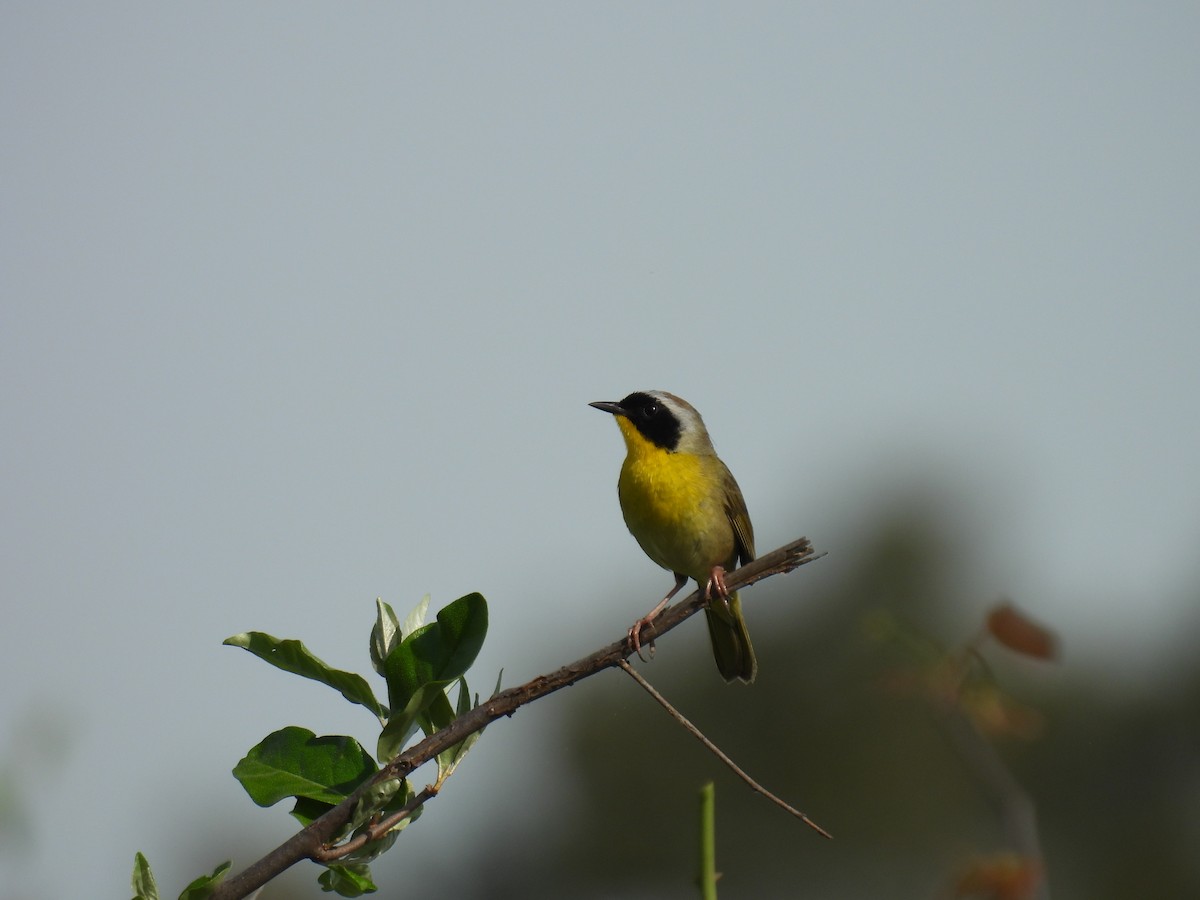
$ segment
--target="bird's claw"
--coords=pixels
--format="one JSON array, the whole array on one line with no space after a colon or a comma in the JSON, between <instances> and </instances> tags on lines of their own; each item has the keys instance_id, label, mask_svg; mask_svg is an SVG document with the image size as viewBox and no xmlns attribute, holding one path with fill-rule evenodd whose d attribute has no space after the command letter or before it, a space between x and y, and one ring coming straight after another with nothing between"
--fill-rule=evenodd
<instances>
[{"instance_id":1,"label":"bird's claw","mask_svg":"<svg viewBox=\"0 0 1200 900\"><path fill-rule=\"evenodd\" d=\"M643 628L649 627L651 632L650 640L647 646L650 656L654 655L655 645L654 640L653 617L648 616L639 619L632 625L628 632L628 641L633 651L644 662L648 661L642 653L641 632Z\"/></svg>"}]
</instances>

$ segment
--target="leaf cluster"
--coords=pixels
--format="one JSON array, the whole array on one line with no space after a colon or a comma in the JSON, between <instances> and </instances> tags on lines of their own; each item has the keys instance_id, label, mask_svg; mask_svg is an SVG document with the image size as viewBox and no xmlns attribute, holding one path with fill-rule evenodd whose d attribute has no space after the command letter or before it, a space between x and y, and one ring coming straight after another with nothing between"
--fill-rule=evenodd
<instances>
[{"instance_id":1,"label":"leaf cluster","mask_svg":"<svg viewBox=\"0 0 1200 900\"><path fill-rule=\"evenodd\" d=\"M256 805L267 807L289 798L295 800L289 813L306 827L346 799L380 772L382 763L394 758L419 731L427 736L441 730L473 706L465 676L484 643L488 622L487 603L481 594L471 592L440 609L434 622L425 622L430 598L426 597L402 623L389 604L377 599L377 616L368 642L372 667L387 685L387 704L380 702L366 677L329 666L298 640L278 638L258 631L231 636L223 643L243 649L277 668L335 689L348 701L372 712L380 728L374 758L355 738L345 735L317 735L307 728L291 725L273 732L249 750L232 771ZM323 890L352 898L375 891L368 864L393 845L400 831L420 815L422 805L455 770L482 732L476 732L437 755L438 780L417 796L405 778L382 778L359 797L351 819L333 836L317 861L326 868L318 878ZM147 860L141 853L136 855L133 877L134 900L158 900L159 893ZM203 900L211 895L231 867L228 862L188 885L179 900ZM452 703L448 691L456 684L458 694Z\"/></svg>"}]
</instances>

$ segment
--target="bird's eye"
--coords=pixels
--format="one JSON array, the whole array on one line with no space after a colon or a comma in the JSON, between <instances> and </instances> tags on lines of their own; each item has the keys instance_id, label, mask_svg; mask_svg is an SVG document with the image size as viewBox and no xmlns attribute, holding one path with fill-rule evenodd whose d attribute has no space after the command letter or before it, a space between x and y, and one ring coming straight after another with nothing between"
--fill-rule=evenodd
<instances>
[{"instance_id":1,"label":"bird's eye","mask_svg":"<svg viewBox=\"0 0 1200 900\"><path fill-rule=\"evenodd\" d=\"M657 403L651 403L643 407L643 416L646 418L652 418L658 414L660 408Z\"/></svg>"}]
</instances>

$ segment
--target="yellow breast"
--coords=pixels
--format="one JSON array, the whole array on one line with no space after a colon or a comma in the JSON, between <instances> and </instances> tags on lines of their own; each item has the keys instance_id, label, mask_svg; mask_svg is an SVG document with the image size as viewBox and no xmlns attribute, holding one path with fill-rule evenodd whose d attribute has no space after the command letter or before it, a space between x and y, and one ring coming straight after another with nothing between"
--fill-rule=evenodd
<instances>
[{"instance_id":1,"label":"yellow breast","mask_svg":"<svg viewBox=\"0 0 1200 900\"><path fill-rule=\"evenodd\" d=\"M621 505L627 527L650 558L665 569L686 574L703 584L714 564L732 568L735 564L733 530L729 521L724 498L723 468L715 457L669 452L645 439L624 417L617 418L627 445L627 455L622 467L618 486Z\"/></svg>"}]
</instances>

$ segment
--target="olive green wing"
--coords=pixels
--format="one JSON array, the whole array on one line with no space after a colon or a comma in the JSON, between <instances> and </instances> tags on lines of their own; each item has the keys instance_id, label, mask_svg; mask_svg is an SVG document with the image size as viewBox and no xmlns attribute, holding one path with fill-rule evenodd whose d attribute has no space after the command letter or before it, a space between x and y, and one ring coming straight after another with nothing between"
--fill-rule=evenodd
<instances>
[{"instance_id":1,"label":"olive green wing","mask_svg":"<svg viewBox=\"0 0 1200 900\"><path fill-rule=\"evenodd\" d=\"M736 557L738 565L743 565L753 560L755 556L753 529L744 499L739 487L731 472L722 461L724 504L726 513L734 532Z\"/></svg>"}]
</instances>

